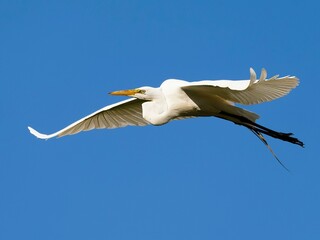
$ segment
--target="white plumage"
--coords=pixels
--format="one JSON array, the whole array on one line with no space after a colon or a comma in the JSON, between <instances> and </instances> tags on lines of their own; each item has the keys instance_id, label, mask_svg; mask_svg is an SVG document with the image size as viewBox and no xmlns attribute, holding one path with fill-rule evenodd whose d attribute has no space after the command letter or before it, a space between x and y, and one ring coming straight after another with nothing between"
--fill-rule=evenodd
<instances>
[{"instance_id":1,"label":"white plumage","mask_svg":"<svg viewBox=\"0 0 320 240\"><path fill-rule=\"evenodd\" d=\"M86 131L94 129L108 128L109 129L122 127L127 126L144 126L148 124L146 120L142 118L141 109L141 105L144 101L135 98L131 98L105 107L77 121L73 123L61 130L52 134L47 135L38 132L34 129L28 126L28 128L32 134L39 138L43 139L47 139L55 137L62 137L62 136L75 134L82 131Z\"/></svg>"},{"instance_id":2,"label":"white plumage","mask_svg":"<svg viewBox=\"0 0 320 240\"><path fill-rule=\"evenodd\" d=\"M129 126L161 125L173 120L193 117L212 116L228 120L248 128L256 134L269 148L272 151L262 135L264 133L276 138L303 146L303 143L289 134L273 131L254 122L260 117L256 114L235 106L235 103L246 105L256 104L274 100L287 94L298 85L299 81L295 76L286 76L281 78L277 75L267 80L267 72L263 68L259 79L257 81L255 72L251 67L250 72L250 79L246 80L206 80L194 82L190 82L174 79L169 79L163 82L159 88L143 87L135 89L112 92L111 95L123 95L133 97L131 98L105 107L73 123L61 130L49 135L43 134L38 132L32 128L28 127L31 133L37 137L43 139L47 139L55 137L59 137L93 129L108 128L115 128Z\"/></svg>"},{"instance_id":3,"label":"white plumage","mask_svg":"<svg viewBox=\"0 0 320 240\"><path fill-rule=\"evenodd\" d=\"M161 125L173 119L179 118L202 116L206 116L211 114L218 114L222 110L229 110L231 113L243 115L254 121L259 117L258 115L233 106L233 103L237 103L247 105L260 103L273 100L287 94L298 85L298 79L293 76L288 76L280 78L276 76L266 80L267 75L266 70L263 69L259 80L256 79L256 75L252 67L250 70L250 80L240 80L236 81L230 80L208 80L193 82L171 79L164 81L160 88L155 88L143 87L138 89L146 90L150 90L151 94L157 93L157 97L150 101L144 95L140 98L133 98L107 106L71 124L65 128L55 133L48 135L39 133L35 130L29 127L30 132L39 138L46 139L58 136L59 137L93 129L108 128L115 128L127 126L144 126L148 124ZM151 105L149 111L152 112L152 116L145 112L143 114L143 105ZM163 119L153 122L152 119L158 118L162 115ZM136 95L129 95L132 97L138 97L142 94L137 93Z\"/></svg>"}]
</instances>

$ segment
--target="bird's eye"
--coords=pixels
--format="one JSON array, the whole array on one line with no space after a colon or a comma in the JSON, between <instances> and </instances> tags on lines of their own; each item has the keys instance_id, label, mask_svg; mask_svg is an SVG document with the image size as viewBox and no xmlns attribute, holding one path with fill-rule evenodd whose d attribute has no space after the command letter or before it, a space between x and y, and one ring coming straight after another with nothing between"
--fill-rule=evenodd
<instances>
[{"instance_id":1,"label":"bird's eye","mask_svg":"<svg viewBox=\"0 0 320 240\"><path fill-rule=\"evenodd\" d=\"M142 89L137 89L137 93L143 94L147 91Z\"/></svg>"}]
</instances>

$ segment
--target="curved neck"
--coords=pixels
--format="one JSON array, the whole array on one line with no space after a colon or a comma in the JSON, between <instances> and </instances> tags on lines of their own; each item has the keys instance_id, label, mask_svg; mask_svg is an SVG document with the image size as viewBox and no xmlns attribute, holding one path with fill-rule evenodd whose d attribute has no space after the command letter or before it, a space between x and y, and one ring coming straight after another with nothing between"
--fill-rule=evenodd
<instances>
[{"instance_id":1,"label":"curved neck","mask_svg":"<svg viewBox=\"0 0 320 240\"><path fill-rule=\"evenodd\" d=\"M142 108L143 118L147 120L149 122L154 125L161 125L167 123L171 119L168 115L168 107L164 98L160 99L161 98L158 98L151 101L148 101L142 104Z\"/></svg>"}]
</instances>

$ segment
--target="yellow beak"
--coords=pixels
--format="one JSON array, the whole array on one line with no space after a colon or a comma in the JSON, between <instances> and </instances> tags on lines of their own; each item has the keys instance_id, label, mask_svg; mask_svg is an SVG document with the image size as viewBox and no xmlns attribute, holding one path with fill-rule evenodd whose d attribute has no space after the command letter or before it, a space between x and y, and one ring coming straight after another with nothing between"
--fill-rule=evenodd
<instances>
[{"instance_id":1,"label":"yellow beak","mask_svg":"<svg viewBox=\"0 0 320 240\"><path fill-rule=\"evenodd\" d=\"M131 96L137 93L138 93L139 90L135 89L130 89L132 90L123 90L111 92L109 94L113 95L122 96Z\"/></svg>"}]
</instances>

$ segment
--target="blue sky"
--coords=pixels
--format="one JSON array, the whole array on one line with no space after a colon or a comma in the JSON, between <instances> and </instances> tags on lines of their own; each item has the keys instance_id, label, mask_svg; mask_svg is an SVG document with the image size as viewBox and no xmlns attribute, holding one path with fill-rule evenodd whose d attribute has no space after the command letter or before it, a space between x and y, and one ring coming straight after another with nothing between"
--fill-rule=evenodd
<instances>
[{"instance_id":1,"label":"blue sky","mask_svg":"<svg viewBox=\"0 0 320 240\"><path fill-rule=\"evenodd\" d=\"M317 1L99 1L36 1L0 0L0 104L1 108L0 209L0 239L120 239L203 239L320 239L320 166L318 137L319 133L319 108L316 93L320 86L318 70L320 61L320 8ZM207 118L178 121L159 127L131 127L113 130L98 130L46 141L36 139L26 130L29 125L44 133L51 133L102 107L123 99L107 95L110 91L147 85L156 86L169 77L188 80L215 79L248 79L250 66L258 72L264 66L270 75L297 75L301 81L301 85L286 97L272 102L246 108L261 115L260 123L276 130L293 132L306 143L306 148L268 138L269 142L279 157L292 172L286 172L252 133L243 128L219 119Z\"/></svg>"}]
</instances>

